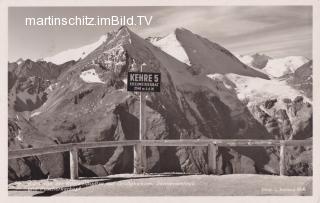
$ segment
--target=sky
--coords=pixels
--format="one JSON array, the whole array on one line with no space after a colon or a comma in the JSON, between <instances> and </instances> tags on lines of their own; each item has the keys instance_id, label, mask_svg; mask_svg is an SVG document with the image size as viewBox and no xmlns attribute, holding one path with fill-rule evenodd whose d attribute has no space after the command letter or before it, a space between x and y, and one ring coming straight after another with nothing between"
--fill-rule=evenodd
<instances>
[{"instance_id":1,"label":"sky","mask_svg":"<svg viewBox=\"0 0 320 203\"><path fill-rule=\"evenodd\" d=\"M183 27L193 32L221 45L236 54L245 54L264 53L274 58L296 55L312 58L312 6L221 6L199 7L190 6L186 7L178 7L13 7L9 8L9 20L8 24L9 46L9 61L14 61L20 58L26 59L29 58L35 60L54 55L64 50L80 47L95 42L103 35L113 30L118 29L119 26L25 26L25 17L32 17L36 18L49 16L60 17L88 16L91 17L101 16L106 17L114 15L121 16L134 16L139 15L154 16L150 26L145 25L141 26L129 26L130 29L142 37L145 38L149 36L165 36L173 32L175 28Z\"/></svg>"}]
</instances>

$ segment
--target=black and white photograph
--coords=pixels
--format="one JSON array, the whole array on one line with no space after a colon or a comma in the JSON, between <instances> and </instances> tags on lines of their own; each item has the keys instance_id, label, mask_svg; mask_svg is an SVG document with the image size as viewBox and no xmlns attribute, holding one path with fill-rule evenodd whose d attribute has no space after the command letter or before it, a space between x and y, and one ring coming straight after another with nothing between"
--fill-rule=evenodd
<instances>
[{"instance_id":1,"label":"black and white photograph","mask_svg":"<svg viewBox=\"0 0 320 203\"><path fill-rule=\"evenodd\" d=\"M313 136L313 70L314 22L312 5L255 5L131 6L78 6L8 6L8 41L7 76L7 138L7 158L7 185L8 197L63 196L143 197L186 196L313 196L316 192L313 187L314 155Z\"/></svg>"}]
</instances>

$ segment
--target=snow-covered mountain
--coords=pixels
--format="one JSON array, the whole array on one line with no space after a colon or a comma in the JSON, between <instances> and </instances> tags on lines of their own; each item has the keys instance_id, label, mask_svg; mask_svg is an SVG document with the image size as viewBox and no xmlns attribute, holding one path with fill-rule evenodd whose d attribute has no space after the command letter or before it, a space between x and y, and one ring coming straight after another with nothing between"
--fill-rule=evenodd
<instances>
[{"instance_id":1,"label":"snow-covered mountain","mask_svg":"<svg viewBox=\"0 0 320 203\"><path fill-rule=\"evenodd\" d=\"M43 58L44 61L51 62L56 64L59 65L72 60L77 61L84 58L90 53L98 47L104 42L105 42L108 37L108 35L102 35L99 40L95 42L78 48L66 50L59 53L53 56Z\"/></svg>"},{"instance_id":2,"label":"snow-covered mountain","mask_svg":"<svg viewBox=\"0 0 320 203\"><path fill-rule=\"evenodd\" d=\"M291 87L284 81L274 79L272 80L266 80L261 78L244 76L236 74L228 74L224 76L220 74L209 74L208 77L211 78L219 78L224 81L225 85L230 87L236 85L235 89L237 92L238 97L241 101L245 101L249 105L253 103L257 103L267 101L265 100L276 98L280 100L287 98L292 99L302 94L297 90L296 90ZM230 82L234 83L231 86ZM311 102L308 98L307 101Z\"/></svg>"},{"instance_id":3,"label":"snow-covered mountain","mask_svg":"<svg viewBox=\"0 0 320 203\"><path fill-rule=\"evenodd\" d=\"M10 146L23 148L44 145L33 140L39 139L31 136L46 137L49 143L64 143L139 139L139 98L136 93L125 91L128 71L139 71L142 66L144 71L161 73L161 93L148 93L146 99L146 139L206 139L210 138L225 139L304 139L313 135L309 130L311 106L303 97L293 98L297 93L286 88L294 100L286 100L285 111L273 107L280 106L274 98L281 100L273 91L277 84L266 75L243 64L226 49L185 29L178 29L171 35L160 39L144 40L125 26L109 34L105 41L77 62L60 73L52 85L46 88L48 93L46 101L38 108L32 111L32 116L22 120L20 113L10 118ZM207 147L170 147L166 148L148 147L146 172L208 172ZM79 170L80 176L105 176L109 174L132 172L132 148L118 147L117 148L85 149L79 152L80 163ZM239 173L278 173L277 151L270 152L263 148L254 148L250 150L226 149L219 150L217 158L217 174L234 173L234 157L240 157ZM53 167L50 159L44 156L31 166L23 161L10 161L9 166L12 179L22 179L35 178L29 171L30 166L51 176L60 177L66 175L63 169L68 167L63 160L57 159ZM247 109L251 100L253 104L254 110ZM266 84L270 85L267 91L261 92ZM30 71L34 76L39 71ZM274 96L269 98L272 92Z\"/></svg>"},{"instance_id":4,"label":"snow-covered mountain","mask_svg":"<svg viewBox=\"0 0 320 203\"><path fill-rule=\"evenodd\" d=\"M211 78L219 78L223 80L224 76L233 82L238 88L239 97L242 101L246 97L254 97L261 100L276 97L285 98L283 97L293 98L300 95L301 93L291 87L284 81L274 78L271 82L263 73L267 74L273 77L277 75L282 76L289 73L292 73L302 65L309 61L307 58L294 56L277 59L273 59L265 54L245 55L238 55L234 56L224 48L205 39L183 28L181 29L176 29L174 33L172 33L165 37L157 40L152 41L153 44L180 61L191 66L194 69L201 67L201 71L208 75ZM246 67L242 63L247 64L250 68ZM239 62L236 58L240 60Z\"/></svg>"},{"instance_id":5,"label":"snow-covered mountain","mask_svg":"<svg viewBox=\"0 0 320 203\"><path fill-rule=\"evenodd\" d=\"M310 61L310 60L305 57L301 56L288 56L288 57L273 59L268 60L268 62L264 68L262 69L267 73L275 77L280 77L287 74L294 73L296 69L297 69L306 63Z\"/></svg>"},{"instance_id":6,"label":"snow-covered mountain","mask_svg":"<svg viewBox=\"0 0 320 203\"><path fill-rule=\"evenodd\" d=\"M254 55L237 55L238 59L248 66L261 69L263 72L273 77L281 77L287 74L290 74L295 72L298 68L307 63L311 60L307 58L302 56L291 56L280 58L272 58L266 55L262 54L256 54Z\"/></svg>"},{"instance_id":7,"label":"snow-covered mountain","mask_svg":"<svg viewBox=\"0 0 320 203\"><path fill-rule=\"evenodd\" d=\"M238 59L250 67L254 69L262 72L270 76L274 82L279 83L280 81L279 88L284 83L297 91L301 94L308 97L308 98L312 98L312 60L302 56L292 56L280 58L272 58L264 54L256 54L252 55L237 55ZM277 90L280 91L280 88ZM282 94L286 95L285 93Z\"/></svg>"}]
</instances>

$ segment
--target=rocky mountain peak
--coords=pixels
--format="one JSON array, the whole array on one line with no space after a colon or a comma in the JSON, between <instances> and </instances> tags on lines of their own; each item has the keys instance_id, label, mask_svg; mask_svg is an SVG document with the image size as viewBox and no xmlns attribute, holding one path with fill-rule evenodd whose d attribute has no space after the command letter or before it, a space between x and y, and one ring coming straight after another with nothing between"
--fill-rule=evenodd
<instances>
[{"instance_id":1,"label":"rocky mountain peak","mask_svg":"<svg viewBox=\"0 0 320 203\"><path fill-rule=\"evenodd\" d=\"M174 33L177 33L186 32L193 33L191 31L186 28L182 27L179 27L174 29Z\"/></svg>"},{"instance_id":2,"label":"rocky mountain peak","mask_svg":"<svg viewBox=\"0 0 320 203\"><path fill-rule=\"evenodd\" d=\"M233 73L247 76L265 78L263 79L268 79L268 76L258 71L252 69L248 67L242 63L229 51L218 44L214 43L207 39L193 33L191 31L184 28L178 28L173 33L154 43L154 45L160 47L164 51L179 60L191 66L192 74L212 74L216 73L223 74Z\"/></svg>"},{"instance_id":3,"label":"rocky mountain peak","mask_svg":"<svg viewBox=\"0 0 320 203\"><path fill-rule=\"evenodd\" d=\"M14 62L17 63L19 65L24 62L23 58L20 58Z\"/></svg>"}]
</instances>

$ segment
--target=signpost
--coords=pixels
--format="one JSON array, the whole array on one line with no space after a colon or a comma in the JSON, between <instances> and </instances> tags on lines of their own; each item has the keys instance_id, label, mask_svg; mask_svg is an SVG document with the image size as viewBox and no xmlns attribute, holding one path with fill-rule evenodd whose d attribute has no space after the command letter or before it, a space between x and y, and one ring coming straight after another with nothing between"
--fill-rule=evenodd
<instances>
[{"instance_id":1,"label":"signpost","mask_svg":"<svg viewBox=\"0 0 320 203\"><path fill-rule=\"evenodd\" d=\"M140 92L140 109L139 136L139 140L145 140L146 126L145 112L146 98L146 92L160 92L160 87L161 77L160 73L142 72L143 65L141 67L141 72L128 72L127 85L127 91ZM134 148L134 173L139 174L145 172L147 161L146 154L146 148L138 144Z\"/></svg>"}]
</instances>

